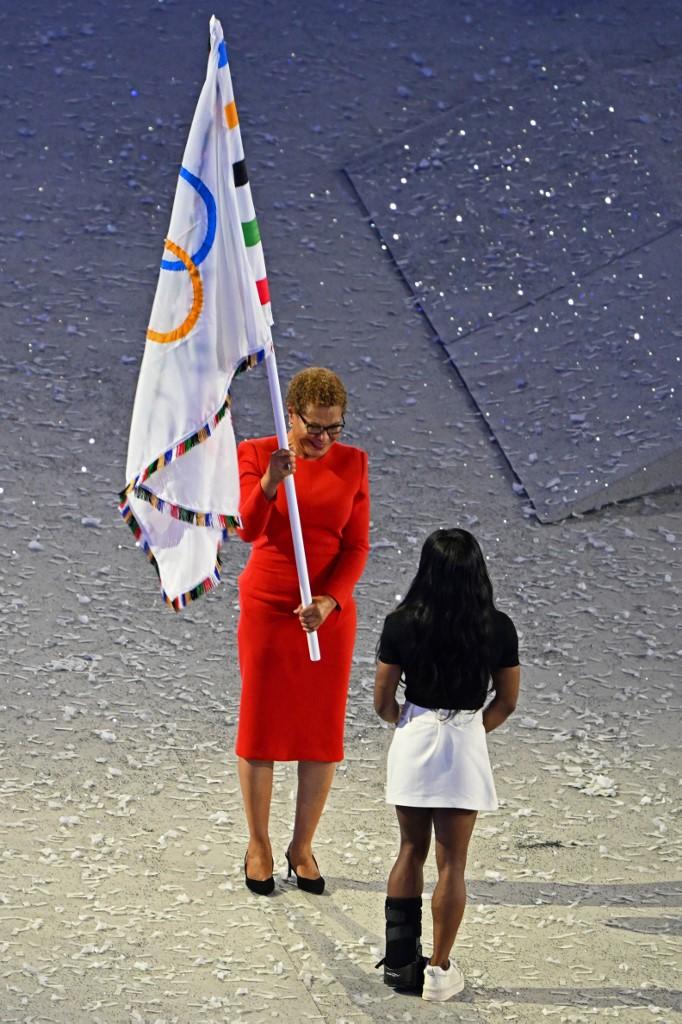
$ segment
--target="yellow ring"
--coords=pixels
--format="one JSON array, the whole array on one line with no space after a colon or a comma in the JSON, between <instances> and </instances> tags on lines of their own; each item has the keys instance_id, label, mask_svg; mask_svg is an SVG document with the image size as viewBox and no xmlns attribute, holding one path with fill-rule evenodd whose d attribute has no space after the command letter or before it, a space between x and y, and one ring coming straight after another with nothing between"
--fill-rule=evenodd
<instances>
[{"instance_id":1,"label":"yellow ring","mask_svg":"<svg viewBox=\"0 0 682 1024\"><path fill-rule=\"evenodd\" d=\"M193 301L192 306L184 322L177 328L168 332L158 332L148 328L146 339L159 343L168 343L180 340L190 332L196 323L201 313L203 304L203 288L200 273L189 254L178 245L167 239L164 246L182 262L190 275L193 292Z\"/></svg>"}]
</instances>

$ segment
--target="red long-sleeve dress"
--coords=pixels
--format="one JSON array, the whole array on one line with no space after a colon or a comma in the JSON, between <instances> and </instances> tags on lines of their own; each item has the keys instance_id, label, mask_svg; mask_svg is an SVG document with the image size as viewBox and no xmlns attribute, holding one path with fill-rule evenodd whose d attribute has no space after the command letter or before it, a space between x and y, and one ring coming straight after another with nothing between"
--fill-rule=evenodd
<instances>
[{"instance_id":1,"label":"red long-sleeve dress","mask_svg":"<svg viewBox=\"0 0 682 1024\"><path fill-rule=\"evenodd\" d=\"M242 686L236 748L237 756L259 760L307 760L335 762L343 758L344 719L356 626L356 609L352 594L368 556L369 505L367 455L363 450L337 442L318 460L297 459L295 481L312 595L331 594L340 607L329 615L318 632L322 661L310 662L306 636L294 611L300 599L284 486L280 486L273 502L265 496L259 483L278 444L276 437L243 441L239 447L241 539L253 544L249 560L239 579L240 618L237 632Z\"/></svg>"}]
</instances>

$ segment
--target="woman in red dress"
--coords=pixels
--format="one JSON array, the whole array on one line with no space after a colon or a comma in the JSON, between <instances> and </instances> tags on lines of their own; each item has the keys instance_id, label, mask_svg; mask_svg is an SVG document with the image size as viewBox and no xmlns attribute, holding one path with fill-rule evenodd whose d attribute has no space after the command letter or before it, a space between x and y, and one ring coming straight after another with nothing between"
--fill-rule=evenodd
<instances>
[{"instance_id":1,"label":"woman in red dress","mask_svg":"<svg viewBox=\"0 0 682 1024\"><path fill-rule=\"evenodd\" d=\"M252 544L251 556L239 580L240 615L238 641L242 688L236 748L242 794L250 836L244 867L247 887L264 896L274 890L272 850L268 831L274 761L298 761L298 785L294 829L286 857L301 889L320 894L325 886L312 851L313 838L332 782L336 763L342 759L345 711L356 626L356 610L352 594L368 556L369 502L366 452L337 442L343 428L347 395L337 375L323 368L308 368L293 376L286 396L290 420L289 449L278 449L276 436L245 441L239 445L241 538ZM280 482L294 473L313 601L306 607L301 605L285 494ZM318 629L322 661L310 662L306 633Z\"/></svg>"}]
</instances>

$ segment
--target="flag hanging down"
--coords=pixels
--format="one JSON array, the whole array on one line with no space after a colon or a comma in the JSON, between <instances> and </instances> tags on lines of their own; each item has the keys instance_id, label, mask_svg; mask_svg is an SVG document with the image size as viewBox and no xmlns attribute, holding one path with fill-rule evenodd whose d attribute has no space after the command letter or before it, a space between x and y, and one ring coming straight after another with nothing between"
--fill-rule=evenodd
<instances>
[{"instance_id":1,"label":"flag hanging down","mask_svg":"<svg viewBox=\"0 0 682 1024\"><path fill-rule=\"evenodd\" d=\"M164 599L177 610L216 585L220 581L218 549L224 536L238 524L239 484L236 447L231 421L229 387L236 372L260 361L270 348L272 318L260 236L248 180L226 48L219 20L210 18L210 52L205 83L200 94L183 157L138 382L131 423L126 473L127 485L121 495L120 512L158 572Z\"/></svg>"}]
</instances>

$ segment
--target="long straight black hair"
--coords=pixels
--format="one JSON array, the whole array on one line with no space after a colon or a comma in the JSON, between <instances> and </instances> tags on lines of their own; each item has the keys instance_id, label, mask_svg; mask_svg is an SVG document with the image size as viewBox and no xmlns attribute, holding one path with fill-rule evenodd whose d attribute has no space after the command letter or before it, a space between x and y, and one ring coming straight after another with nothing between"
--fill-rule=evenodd
<instances>
[{"instance_id":1,"label":"long straight black hair","mask_svg":"<svg viewBox=\"0 0 682 1024\"><path fill-rule=\"evenodd\" d=\"M410 658L410 670L443 697L443 706L476 709L484 704L490 683L491 666L490 659L494 610L493 589L482 552L476 538L465 529L437 529L424 541L417 573L398 608L407 610L414 627L414 645Z\"/></svg>"}]
</instances>

